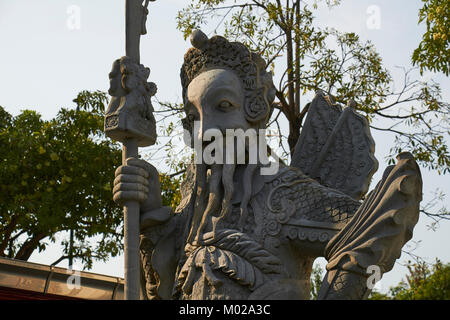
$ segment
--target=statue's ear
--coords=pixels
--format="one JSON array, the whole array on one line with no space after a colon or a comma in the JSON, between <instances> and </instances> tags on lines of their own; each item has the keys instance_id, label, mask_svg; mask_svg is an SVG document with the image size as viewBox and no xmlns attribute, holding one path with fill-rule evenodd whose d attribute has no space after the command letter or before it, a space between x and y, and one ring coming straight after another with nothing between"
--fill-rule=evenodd
<instances>
[{"instance_id":1,"label":"statue's ear","mask_svg":"<svg viewBox=\"0 0 450 320\"><path fill-rule=\"evenodd\" d=\"M247 120L251 123L257 123L265 119L268 115L270 111L269 103L266 98L266 89L263 87L253 91L250 95L247 96L244 106L245 114Z\"/></svg>"}]
</instances>

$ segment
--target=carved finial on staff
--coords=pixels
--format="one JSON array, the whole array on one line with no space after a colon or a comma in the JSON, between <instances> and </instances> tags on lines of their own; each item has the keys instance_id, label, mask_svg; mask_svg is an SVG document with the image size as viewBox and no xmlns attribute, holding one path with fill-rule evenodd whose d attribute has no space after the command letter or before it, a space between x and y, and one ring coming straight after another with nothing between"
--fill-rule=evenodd
<instances>
[{"instance_id":1,"label":"carved finial on staff","mask_svg":"<svg viewBox=\"0 0 450 320\"><path fill-rule=\"evenodd\" d=\"M147 81L151 70L140 64L140 36L147 33L145 25L148 13L147 7L150 0L146 0L143 5L143 0L126 0L126 56L115 61L110 76L110 87L109 92L112 98L105 116L105 132L107 136L123 143L122 161L125 166L128 158L138 158L138 147L146 147L154 144L156 140L156 126L151 102L151 98L156 92L156 84ZM140 210L138 201L127 201L124 205L124 244L125 266L125 286L124 291L126 300L135 300L140 298L140 267L139 244L139 224Z\"/></svg>"}]
</instances>

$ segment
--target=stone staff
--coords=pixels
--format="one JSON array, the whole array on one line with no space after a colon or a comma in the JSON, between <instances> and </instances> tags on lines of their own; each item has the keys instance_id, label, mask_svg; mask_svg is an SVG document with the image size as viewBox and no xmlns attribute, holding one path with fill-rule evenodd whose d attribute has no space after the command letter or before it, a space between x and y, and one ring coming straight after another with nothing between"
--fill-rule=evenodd
<instances>
[{"instance_id":1,"label":"stone staff","mask_svg":"<svg viewBox=\"0 0 450 320\"><path fill-rule=\"evenodd\" d=\"M138 158L138 147L146 147L154 144L156 140L156 126L151 102L151 98L156 92L156 84L147 81L150 70L140 64L140 54L139 50L140 36L146 33L145 25L148 12L147 6L150 0L146 0L143 5L143 0L126 0L126 55L113 63L112 71L109 75L110 81L109 93L112 98L105 115L105 132L108 137L123 143L122 163L126 164L127 158ZM124 213L124 244L125 266L124 271L125 283L124 294L126 300L137 300L140 296L140 266L139 243L139 203L137 198L135 201L127 201L123 203Z\"/></svg>"}]
</instances>

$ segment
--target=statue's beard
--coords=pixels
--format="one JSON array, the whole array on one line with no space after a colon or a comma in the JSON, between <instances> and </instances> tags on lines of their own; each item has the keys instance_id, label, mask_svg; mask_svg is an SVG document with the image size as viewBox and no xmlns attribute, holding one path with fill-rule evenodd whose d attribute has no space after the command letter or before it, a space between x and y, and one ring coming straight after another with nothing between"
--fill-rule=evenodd
<instances>
[{"instance_id":1,"label":"statue's beard","mask_svg":"<svg viewBox=\"0 0 450 320\"><path fill-rule=\"evenodd\" d=\"M221 222L229 215L232 209L232 198L234 190L234 176L237 165L236 163L226 164L213 164L209 166L202 163L196 165L196 179L197 191L194 211L190 231L188 238L188 243L197 243L201 240L204 233L211 232L215 235ZM240 218L236 223L236 229L242 231L247 216L248 204L252 191L252 178L257 166L256 164L246 164L243 175L243 195L240 206Z\"/></svg>"}]
</instances>

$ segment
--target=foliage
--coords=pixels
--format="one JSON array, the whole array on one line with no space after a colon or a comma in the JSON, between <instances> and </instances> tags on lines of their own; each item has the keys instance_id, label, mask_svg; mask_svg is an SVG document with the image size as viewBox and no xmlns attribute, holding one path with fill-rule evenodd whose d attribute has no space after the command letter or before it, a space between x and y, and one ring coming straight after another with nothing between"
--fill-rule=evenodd
<instances>
[{"instance_id":1,"label":"foliage","mask_svg":"<svg viewBox=\"0 0 450 320\"><path fill-rule=\"evenodd\" d=\"M64 238L61 243L63 255L60 260L71 257L80 259L89 269L94 259L105 261L108 257L118 255L122 249L122 211L112 200L111 194L114 171L121 161L121 152L116 145L103 136L103 113L108 99L106 93L82 91L74 101L77 105L76 110L62 108L55 118L47 121L34 111L26 110L14 117L0 107L0 155L1 159L0 168L0 255L17 259L27 260L35 250L42 251L48 244L47 240L55 243L57 234L65 235L73 229L73 244L69 238ZM88 242L93 236L97 241L94 246Z\"/></svg>"},{"instance_id":2,"label":"foliage","mask_svg":"<svg viewBox=\"0 0 450 320\"><path fill-rule=\"evenodd\" d=\"M281 1L259 0L236 1L230 0L193 0L177 15L178 27L186 37L196 28L209 24L217 25L212 31L219 32L231 40L243 42L254 51L262 54L273 70L281 70L277 86L277 97L270 125L277 128L281 135L280 146L284 151L283 158L289 157L298 139L303 121L308 111L307 97L320 89L331 95L335 101L344 104L351 100L356 101L356 108L366 116L374 130L378 130L395 135L395 144L389 156L390 162L394 162L394 156L400 152L407 150L413 153L420 164L425 167L437 170L441 175L450 171L450 156L446 141L449 130L448 116L450 112L450 105L442 100L440 86L432 81L426 82L412 79L412 70L403 70L404 78L399 90L396 90L390 72L383 65L382 60L371 42L362 42L355 33L344 33L331 29L318 27L314 22L314 10L320 1L301 1L295 0ZM280 122L283 118L288 121L289 129L287 137L283 136ZM330 7L338 5L340 1L325 1ZM288 150L283 145L287 142Z\"/></svg>"},{"instance_id":3,"label":"foliage","mask_svg":"<svg viewBox=\"0 0 450 320\"><path fill-rule=\"evenodd\" d=\"M384 294L377 292L372 292L370 299L375 300L450 300L450 264L443 264L441 261L437 260L431 267L424 262L408 263L408 274L405 281L401 281L397 286L391 287L388 294Z\"/></svg>"},{"instance_id":4,"label":"foliage","mask_svg":"<svg viewBox=\"0 0 450 320\"><path fill-rule=\"evenodd\" d=\"M313 266L313 268L312 273L310 279L310 299L312 300L316 300L318 296L321 284L322 284L323 278L323 270L319 264L317 264Z\"/></svg>"},{"instance_id":5,"label":"foliage","mask_svg":"<svg viewBox=\"0 0 450 320\"><path fill-rule=\"evenodd\" d=\"M450 67L450 36L449 32L450 28L450 2L447 0L422 0L424 4L419 13L419 24L425 21L426 25L426 30L418 47L414 52L412 58L413 63L419 66L422 74L424 70L428 70L436 72L442 72L447 76L449 75Z\"/></svg>"},{"instance_id":6,"label":"foliage","mask_svg":"<svg viewBox=\"0 0 450 320\"><path fill-rule=\"evenodd\" d=\"M180 185L183 180L183 176L175 176L167 174L160 174L160 178L162 197L163 206L169 206L175 210L181 200Z\"/></svg>"}]
</instances>

